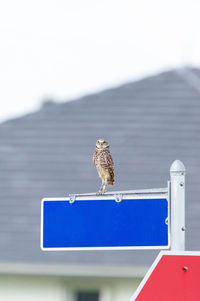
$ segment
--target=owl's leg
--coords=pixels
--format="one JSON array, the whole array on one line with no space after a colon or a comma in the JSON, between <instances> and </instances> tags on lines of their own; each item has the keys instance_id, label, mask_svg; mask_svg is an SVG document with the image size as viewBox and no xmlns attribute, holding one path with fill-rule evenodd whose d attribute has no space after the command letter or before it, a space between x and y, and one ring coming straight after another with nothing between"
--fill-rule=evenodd
<instances>
[{"instance_id":1,"label":"owl's leg","mask_svg":"<svg viewBox=\"0 0 200 301\"><path fill-rule=\"evenodd\" d=\"M106 184L104 182L103 187L103 193L107 192L106 191Z\"/></svg>"}]
</instances>

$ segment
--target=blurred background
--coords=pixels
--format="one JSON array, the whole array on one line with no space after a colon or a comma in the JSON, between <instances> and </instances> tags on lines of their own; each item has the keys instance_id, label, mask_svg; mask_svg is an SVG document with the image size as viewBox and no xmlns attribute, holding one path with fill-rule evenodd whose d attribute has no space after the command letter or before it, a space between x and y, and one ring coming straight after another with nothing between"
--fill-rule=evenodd
<instances>
[{"instance_id":1,"label":"blurred background","mask_svg":"<svg viewBox=\"0 0 200 301\"><path fill-rule=\"evenodd\" d=\"M186 207L187 232L186 237L186 250L200 250L199 232L200 226L199 184L200 152L200 55L199 20L200 2L193 0L146 1L124 0L115 1L75 0L50 0L20 1L9 0L0 2L0 190L0 299L5 301L16 300L41 300L94 301L129 300L157 253L152 251L42 252L40 248L40 202L43 197L63 197L71 193L96 192L100 183L91 160L97 138L104 138L109 140L115 165L116 183L112 190L166 187L171 163L176 159L183 160L187 170Z\"/></svg>"},{"instance_id":2,"label":"blurred background","mask_svg":"<svg viewBox=\"0 0 200 301\"><path fill-rule=\"evenodd\" d=\"M44 100L64 101L111 86L115 86L124 82L137 79L165 69L186 65L200 65L199 55L200 51L199 30L199 1L176 0L162 1L157 0L147 1L121 0L97 1L86 0L64 1L60 0L56 1L43 1L8 0L0 3L0 30L1 52L0 60L1 108L0 116L1 120L23 114L38 109Z\"/></svg>"}]
</instances>

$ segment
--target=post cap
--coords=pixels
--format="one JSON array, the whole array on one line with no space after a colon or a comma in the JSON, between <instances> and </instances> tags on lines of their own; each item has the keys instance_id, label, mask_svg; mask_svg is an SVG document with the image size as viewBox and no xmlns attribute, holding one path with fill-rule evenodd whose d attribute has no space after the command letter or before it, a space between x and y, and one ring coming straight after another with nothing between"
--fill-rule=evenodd
<instances>
[{"instance_id":1,"label":"post cap","mask_svg":"<svg viewBox=\"0 0 200 301\"><path fill-rule=\"evenodd\" d=\"M179 160L175 160L172 164L170 168L170 172L173 173L185 173L185 167L183 163Z\"/></svg>"}]
</instances>

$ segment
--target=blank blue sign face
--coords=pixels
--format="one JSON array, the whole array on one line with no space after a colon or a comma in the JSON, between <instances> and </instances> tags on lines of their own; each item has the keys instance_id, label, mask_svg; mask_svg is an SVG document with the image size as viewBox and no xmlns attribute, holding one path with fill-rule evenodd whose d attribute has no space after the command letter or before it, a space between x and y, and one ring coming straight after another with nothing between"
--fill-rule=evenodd
<instances>
[{"instance_id":1,"label":"blank blue sign face","mask_svg":"<svg viewBox=\"0 0 200 301\"><path fill-rule=\"evenodd\" d=\"M42 201L41 238L41 248L44 250L63 250L92 248L130 249L169 248L168 233L168 225L166 221L168 217L168 201L164 198L124 199L120 202L117 202L113 199L102 199L99 197L92 200L81 199L71 203L67 200L63 200L55 199Z\"/></svg>"}]
</instances>

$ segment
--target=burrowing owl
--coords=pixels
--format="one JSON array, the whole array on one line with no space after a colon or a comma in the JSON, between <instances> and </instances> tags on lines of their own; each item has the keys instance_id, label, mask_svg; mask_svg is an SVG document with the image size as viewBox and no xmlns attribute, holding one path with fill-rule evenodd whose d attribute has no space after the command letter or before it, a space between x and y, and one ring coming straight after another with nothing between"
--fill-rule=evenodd
<instances>
[{"instance_id":1,"label":"burrowing owl","mask_svg":"<svg viewBox=\"0 0 200 301\"><path fill-rule=\"evenodd\" d=\"M114 183L114 165L110 152L109 148L109 144L106 140L100 139L96 141L96 149L93 155L93 162L97 169L98 174L102 181L102 185L99 190L97 194L103 194L105 191L106 185L113 185Z\"/></svg>"}]
</instances>

